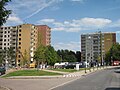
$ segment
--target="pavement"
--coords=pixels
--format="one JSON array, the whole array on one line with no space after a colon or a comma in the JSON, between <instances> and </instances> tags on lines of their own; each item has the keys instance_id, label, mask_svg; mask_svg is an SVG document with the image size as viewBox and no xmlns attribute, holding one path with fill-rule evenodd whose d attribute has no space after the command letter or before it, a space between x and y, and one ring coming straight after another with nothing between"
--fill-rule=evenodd
<instances>
[{"instance_id":1,"label":"pavement","mask_svg":"<svg viewBox=\"0 0 120 90\"><path fill-rule=\"evenodd\" d=\"M54 76L27 76L17 77L19 76L15 77L11 77L7 79L1 78L0 79L0 86L4 86L12 89L13 90L48 90L53 87L60 85L61 85L67 82L68 83L72 82L89 74L100 70L103 69L104 69L106 68L102 68L100 69L100 67L97 71L97 68L95 68L93 69L92 67L91 71L91 73L88 69L86 74L85 71L85 70L80 71L71 73L60 72L58 71L52 71L55 72L64 73L64 75ZM111 67L106 67L109 68L113 68Z\"/></svg>"}]
</instances>

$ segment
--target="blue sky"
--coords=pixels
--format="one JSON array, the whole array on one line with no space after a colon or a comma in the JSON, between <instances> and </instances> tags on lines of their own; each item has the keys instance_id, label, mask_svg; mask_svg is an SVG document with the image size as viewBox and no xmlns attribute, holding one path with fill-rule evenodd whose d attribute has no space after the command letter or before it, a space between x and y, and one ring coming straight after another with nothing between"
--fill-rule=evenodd
<instances>
[{"instance_id":1,"label":"blue sky","mask_svg":"<svg viewBox=\"0 0 120 90\"><path fill-rule=\"evenodd\" d=\"M9 17L5 26L12 26L21 24L25 23L36 24L41 24L39 25L45 24L52 28L52 45L56 50L59 49L66 49L78 51L80 50L80 35L84 33L90 33L97 32L101 30L103 32L116 32L117 34L117 41L120 42L120 38L119 40L120 34L120 0L13 0L6 6L9 10L10 9L13 11L11 15Z\"/></svg>"}]
</instances>

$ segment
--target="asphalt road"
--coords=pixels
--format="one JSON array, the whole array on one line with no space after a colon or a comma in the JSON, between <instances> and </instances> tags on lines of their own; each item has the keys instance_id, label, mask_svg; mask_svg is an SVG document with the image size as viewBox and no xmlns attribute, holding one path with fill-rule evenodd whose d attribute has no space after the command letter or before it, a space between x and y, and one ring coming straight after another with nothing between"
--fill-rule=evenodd
<instances>
[{"instance_id":1,"label":"asphalt road","mask_svg":"<svg viewBox=\"0 0 120 90\"><path fill-rule=\"evenodd\" d=\"M53 90L120 90L120 72L118 73L114 72L117 70L115 69L106 69L108 70L103 70L96 72L90 74L86 76L81 77L83 78L78 79L75 81L68 84L66 84L62 86L60 86L56 88L50 89Z\"/></svg>"}]
</instances>

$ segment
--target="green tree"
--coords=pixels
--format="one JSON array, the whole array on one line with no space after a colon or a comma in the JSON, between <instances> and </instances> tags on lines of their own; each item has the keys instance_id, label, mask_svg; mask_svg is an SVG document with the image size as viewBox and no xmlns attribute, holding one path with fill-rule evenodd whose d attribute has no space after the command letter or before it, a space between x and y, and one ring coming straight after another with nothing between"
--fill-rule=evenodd
<instances>
[{"instance_id":1,"label":"green tree","mask_svg":"<svg viewBox=\"0 0 120 90\"><path fill-rule=\"evenodd\" d=\"M11 10L8 10L4 7L8 4L7 3L11 1L12 0L0 0L0 26L2 26L6 21L9 16L10 13L11 15Z\"/></svg>"},{"instance_id":2,"label":"green tree","mask_svg":"<svg viewBox=\"0 0 120 90\"><path fill-rule=\"evenodd\" d=\"M4 50L1 50L0 57L0 66L3 64L5 64L5 55Z\"/></svg>"},{"instance_id":3,"label":"green tree","mask_svg":"<svg viewBox=\"0 0 120 90\"><path fill-rule=\"evenodd\" d=\"M6 53L8 60L9 63L12 67L13 63L14 61L15 63L15 52L13 48L11 46L10 48L6 50L7 55Z\"/></svg>"},{"instance_id":4,"label":"green tree","mask_svg":"<svg viewBox=\"0 0 120 90\"><path fill-rule=\"evenodd\" d=\"M106 53L105 57L105 61L109 63L110 63L115 60L119 60L120 62L120 44L118 43L117 43L113 45L112 46L108 52Z\"/></svg>"},{"instance_id":5,"label":"green tree","mask_svg":"<svg viewBox=\"0 0 120 90\"><path fill-rule=\"evenodd\" d=\"M55 63L60 61L60 58L57 53L52 46L48 46L45 53L46 61L48 64L53 66Z\"/></svg>"},{"instance_id":6,"label":"green tree","mask_svg":"<svg viewBox=\"0 0 120 90\"><path fill-rule=\"evenodd\" d=\"M26 50L26 48L23 55L23 60L21 62L22 66L25 67L29 67L29 63L28 54Z\"/></svg>"},{"instance_id":7,"label":"green tree","mask_svg":"<svg viewBox=\"0 0 120 90\"><path fill-rule=\"evenodd\" d=\"M46 47L41 44L34 53L34 59L35 59L37 63L37 67L39 67L40 63L43 64L46 62L45 54L46 50Z\"/></svg>"},{"instance_id":8,"label":"green tree","mask_svg":"<svg viewBox=\"0 0 120 90\"><path fill-rule=\"evenodd\" d=\"M62 60L62 62L76 62L77 60L75 52L67 50L58 50L57 53L61 58Z\"/></svg>"}]
</instances>

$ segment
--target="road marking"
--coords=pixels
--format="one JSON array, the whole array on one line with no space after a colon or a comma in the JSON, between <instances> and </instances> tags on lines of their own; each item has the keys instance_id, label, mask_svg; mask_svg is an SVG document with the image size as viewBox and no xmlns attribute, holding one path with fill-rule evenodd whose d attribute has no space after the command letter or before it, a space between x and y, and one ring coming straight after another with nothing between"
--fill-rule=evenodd
<instances>
[{"instance_id":1,"label":"road marking","mask_svg":"<svg viewBox=\"0 0 120 90\"><path fill-rule=\"evenodd\" d=\"M78 77L78 78L71 80L61 84L51 88L48 90L52 90L56 88L67 84L77 80L81 78L82 77Z\"/></svg>"}]
</instances>

